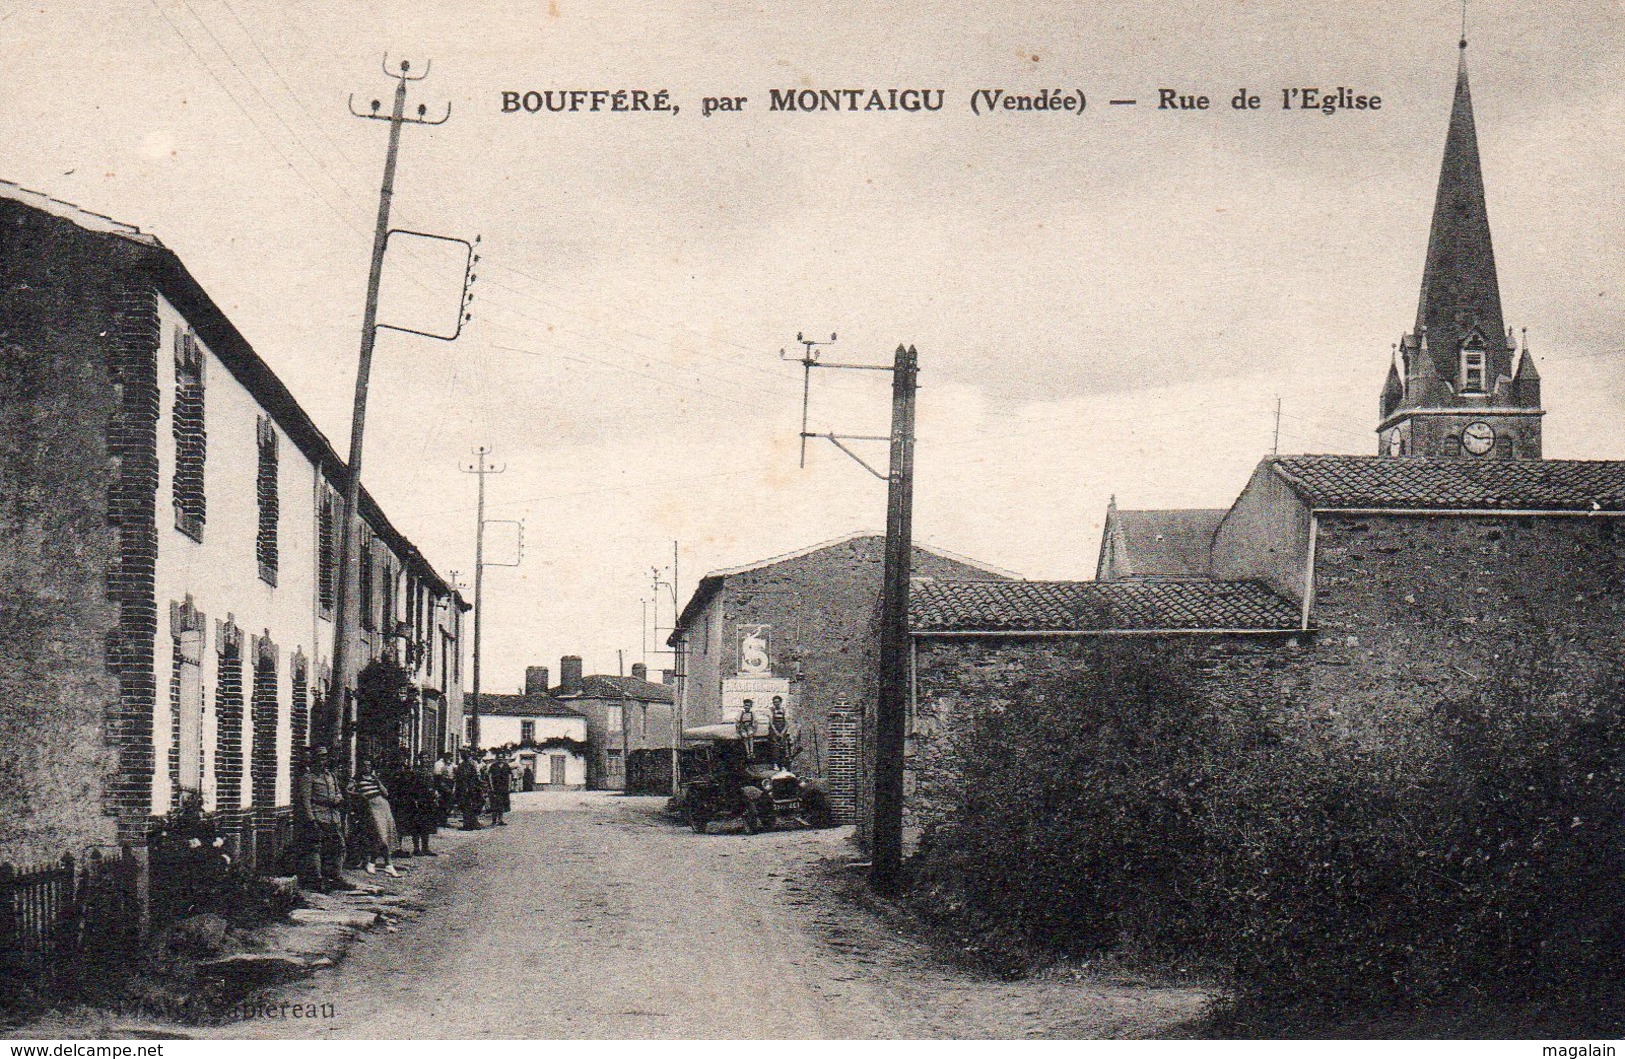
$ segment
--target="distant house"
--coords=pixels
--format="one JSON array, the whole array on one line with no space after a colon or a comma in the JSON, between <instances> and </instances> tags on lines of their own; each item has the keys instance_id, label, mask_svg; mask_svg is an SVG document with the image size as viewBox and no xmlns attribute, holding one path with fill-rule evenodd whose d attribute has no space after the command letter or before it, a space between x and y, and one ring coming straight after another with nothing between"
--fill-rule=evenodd
<instances>
[{"instance_id":1,"label":"distant house","mask_svg":"<svg viewBox=\"0 0 1625 1059\"><path fill-rule=\"evenodd\" d=\"M683 609L668 642L677 650L679 714L685 727L736 720L747 699L759 722L766 720L775 698L781 698L792 728L800 733L802 752L793 765L799 773L827 780L838 819L854 820L865 770L862 732L873 711L878 685L876 634L884 554L884 536L858 533L761 561L706 574ZM1007 571L923 545L915 545L911 572L917 577L948 581L1016 578Z\"/></svg>"},{"instance_id":2,"label":"distant house","mask_svg":"<svg viewBox=\"0 0 1625 1059\"><path fill-rule=\"evenodd\" d=\"M587 784L588 716L547 694L545 668L533 667L527 671L527 682L524 694L479 696L481 744L487 748L512 748L511 758L518 778L523 781L528 771L530 787L541 789L583 789ZM540 668L540 682L535 679Z\"/></svg>"},{"instance_id":3,"label":"distant house","mask_svg":"<svg viewBox=\"0 0 1625 1059\"><path fill-rule=\"evenodd\" d=\"M652 756L667 760L677 738L673 686L647 681L645 665L633 664L631 676L596 674L584 675L580 656L567 656L561 659L560 683L549 692L553 698L585 716L587 729L587 786L593 789L627 790L628 762L650 757L649 751L661 752Z\"/></svg>"},{"instance_id":4,"label":"distant house","mask_svg":"<svg viewBox=\"0 0 1625 1059\"><path fill-rule=\"evenodd\" d=\"M1099 554L1096 581L1113 581L1140 578L1206 578L1211 576L1209 558L1215 534L1227 511L1223 509L1120 510L1113 496L1108 508Z\"/></svg>"}]
</instances>

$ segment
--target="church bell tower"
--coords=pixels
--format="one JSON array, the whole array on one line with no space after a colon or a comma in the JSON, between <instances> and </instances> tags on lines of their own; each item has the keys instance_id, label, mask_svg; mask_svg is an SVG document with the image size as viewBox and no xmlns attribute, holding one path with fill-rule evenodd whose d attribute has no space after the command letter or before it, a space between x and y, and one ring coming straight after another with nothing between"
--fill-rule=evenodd
<instances>
[{"instance_id":1,"label":"church bell tower","mask_svg":"<svg viewBox=\"0 0 1625 1059\"><path fill-rule=\"evenodd\" d=\"M1541 459L1540 380L1526 342L1521 347L1503 321L1466 65L1466 39L1461 40L1454 100L1439 180L1414 330L1400 340L1380 399L1379 452L1384 455L1492 459Z\"/></svg>"}]
</instances>

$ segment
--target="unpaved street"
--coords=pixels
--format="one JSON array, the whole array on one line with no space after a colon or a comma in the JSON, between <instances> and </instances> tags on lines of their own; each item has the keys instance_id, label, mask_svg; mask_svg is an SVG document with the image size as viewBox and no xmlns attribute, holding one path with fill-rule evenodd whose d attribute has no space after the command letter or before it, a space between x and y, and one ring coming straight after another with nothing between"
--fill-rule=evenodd
<instances>
[{"instance_id":1,"label":"unpaved street","mask_svg":"<svg viewBox=\"0 0 1625 1059\"><path fill-rule=\"evenodd\" d=\"M402 919L395 932L372 931L339 966L282 989L273 999L332 1005L332 1021L256 1019L215 1028L218 1035L251 1037L784 1038L1138 1036L1156 1033L1197 1016L1206 998L1196 990L1101 984L1056 977L1004 983L942 965L926 948L829 890L829 877L854 856L847 828L826 831L791 830L750 837L731 829L701 837L660 818L660 799L550 793L518 796L509 827L440 836L440 858L413 862L404 880L380 882L423 903L423 912Z\"/></svg>"}]
</instances>

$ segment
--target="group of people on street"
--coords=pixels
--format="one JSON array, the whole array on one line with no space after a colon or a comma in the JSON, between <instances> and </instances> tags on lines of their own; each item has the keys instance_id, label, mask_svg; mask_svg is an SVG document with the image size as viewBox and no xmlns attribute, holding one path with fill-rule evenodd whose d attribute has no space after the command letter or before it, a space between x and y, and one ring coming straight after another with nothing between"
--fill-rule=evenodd
<instances>
[{"instance_id":1,"label":"group of people on street","mask_svg":"<svg viewBox=\"0 0 1625 1059\"><path fill-rule=\"evenodd\" d=\"M449 826L453 811L460 812L464 831L481 829L480 813L490 812L492 825L505 825L514 773L505 752L497 751L492 762L482 763L474 751L463 749L461 762L453 766L450 752L437 759L425 751L414 762L394 769L387 784L370 757L359 757L353 780L344 785L326 746L312 747L309 763L297 782L295 809L300 851L299 872L304 887L325 892L354 888L341 874L351 855L366 872L399 876L396 858L439 856L431 847L431 838L442 827ZM401 848L404 837L411 837L411 851Z\"/></svg>"},{"instance_id":2,"label":"group of people on street","mask_svg":"<svg viewBox=\"0 0 1625 1059\"><path fill-rule=\"evenodd\" d=\"M512 768L504 751L497 751L491 763L482 763L473 750L463 749L461 761L452 773L451 804L461 813L463 830L477 830L481 828L479 817L484 810L490 813L493 826L506 826L505 814L510 811L511 803ZM449 805L445 817L450 818Z\"/></svg>"}]
</instances>

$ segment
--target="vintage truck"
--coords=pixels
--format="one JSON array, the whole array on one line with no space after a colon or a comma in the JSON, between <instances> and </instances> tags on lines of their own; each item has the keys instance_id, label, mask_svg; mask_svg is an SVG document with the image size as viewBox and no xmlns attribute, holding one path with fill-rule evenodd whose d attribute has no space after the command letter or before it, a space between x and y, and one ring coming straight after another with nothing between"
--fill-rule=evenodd
<instances>
[{"instance_id":1,"label":"vintage truck","mask_svg":"<svg viewBox=\"0 0 1625 1059\"><path fill-rule=\"evenodd\" d=\"M713 821L738 819L749 834L772 829L782 823L798 823L813 827L828 827L834 822L826 793L817 782L804 782L787 767L794 756L794 742L783 733L730 723L685 728L679 756L679 790L671 805L699 834Z\"/></svg>"}]
</instances>

